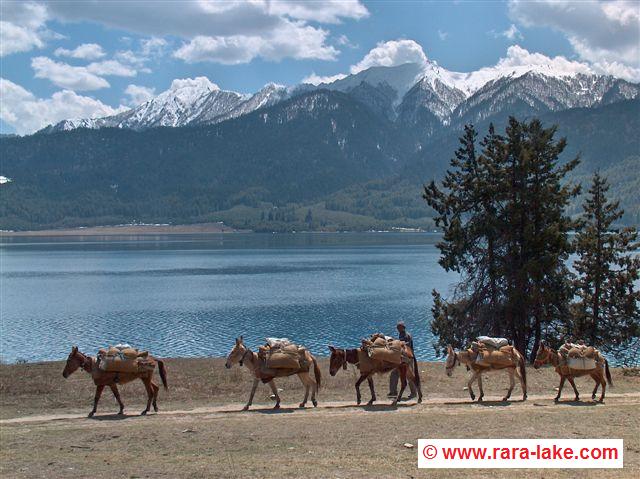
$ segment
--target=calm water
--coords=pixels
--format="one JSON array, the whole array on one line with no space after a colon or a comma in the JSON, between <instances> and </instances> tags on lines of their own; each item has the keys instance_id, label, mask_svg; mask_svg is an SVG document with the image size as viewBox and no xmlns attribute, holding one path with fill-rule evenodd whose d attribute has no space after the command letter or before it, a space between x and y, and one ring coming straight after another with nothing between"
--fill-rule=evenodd
<instances>
[{"instance_id":1,"label":"calm water","mask_svg":"<svg viewBox=\"0 0 640 479\"><path fill-rule=\"evenodd\" d=\"M242 334L252 347L263 341L265 336L286 336L309 347L315 353L326 354L326 345L355 346L364 335L377 331L392 333L396 322L403 319L415 339L418 356L423 359L434 358L429 327L432 288L448 290L457 278L438 267L437 236L426 234L333 234L169 236L107 238L38 238L4 239L0 245L1 359L8 362L64 359L73 344L92 354L103 345L126 342L161 356L226 356L235 337Z\"/></svg>"}]
</instances>

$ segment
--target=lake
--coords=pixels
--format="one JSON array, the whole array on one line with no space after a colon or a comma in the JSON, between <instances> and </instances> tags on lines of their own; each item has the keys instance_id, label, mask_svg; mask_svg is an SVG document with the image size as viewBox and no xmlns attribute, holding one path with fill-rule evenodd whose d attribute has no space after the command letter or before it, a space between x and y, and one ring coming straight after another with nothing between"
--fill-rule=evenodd
<instances>
[{"instance_id":1,"label":"lake","mask_svg":"<svg viewBox=\"0 0 640 479\"><path fill-rule=\"evenodd\" d=\"M5 362L65 359L73 344L94 355L101 346L125 342L163 357L222 356L228 353L236 336L242 335L252 348L263 342L266 336L287 337L308 347L314 353L327 355L327 345L357 346L362 337L374 332L395 333L395 322L402 320L413 335L419 359L435 359L429 327L432 288L449 292L458 275L446 273L438 264L437 235L420 233L306 233L302 234L233 234L168 236L3 238L0 244L0 357Z\"/></svg>"}]
</instances>

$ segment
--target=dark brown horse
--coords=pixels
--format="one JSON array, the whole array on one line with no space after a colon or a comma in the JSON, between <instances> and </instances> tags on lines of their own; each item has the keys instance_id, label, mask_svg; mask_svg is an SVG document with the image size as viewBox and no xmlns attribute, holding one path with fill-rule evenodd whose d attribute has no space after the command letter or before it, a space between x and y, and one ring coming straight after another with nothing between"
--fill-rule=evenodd
<instances>
[{"instance_id":1,"label":"dark brown horse","mask_svg":"<svg viewBox=\"0 0 640 479\"><path fill-rule=\"evenodd\" d=\"M413 352L410 347L405 345L403 353L403 358L401 364L396 364L384 361L372 360L362 348L352 349L341 349L329 346L331 352L330 363L330 373L333 377L340 368L347 369L347 364L355 364L361 374L355 385L356 390L357 404L361 404L360 384L366 379L368 383L371 393L371 398L367 404L372 405L376 400L375 391L372 376L377 373L387 373L393 370L398 370L401 381L401 388L397 396L391 404L395 406L400 399L407 385L407 378L415 384L418 395L418 403L422 403L422 393L420 385L420 378L419 373Z\"/></svg>"},{"instance_id":2,"label":"dark brown horse","mask_svg":"<svg viewBox=\"0 0 640 479\"><path fill-rule=\"evenodd\" d=\"M604 402L607 381L612 387L612 380L607 360L598 353L596 360L596 367L592 369L574 369L569 367L564 359L559 352L547 346L541 342L538 349L534 363L534 368L537 369L543 365L550 363L561 377L557 395L554 399L555 403L560 400L561 394L565 381L567 379L573 388L575 395L575 401L579 401L579 394L573 378L588 375L596 382L595 387L592 393L592 399L596 399L596 392L601 384L602 390L599 402Z\"/></svg>"},{"instance_id":3,"label":"dark brown horse","mask_svg":"<svg viewBox=\"0 0 640 479\"><path fill-rule=\"evenodd\" d=\"M262 360L259 358L258 354L252 351L244 344L242 335L240 338L236 338L235 344L228 356L225 365L227 369L231 368L233 364L237 363L248 368L254 377L249 399L243 410L248 410L252 403L259 381L269 385L276 400L275 409L280 409L280 399L277 388L274 382L274 378L279 377L285 377L297 375L305 387L305 393L303 401L299 405L300 408L304 408L308 399L310 389L311 391L311 400L314 407L317 406L316 394L321 385L321 373L317 361L309 351L305 350L301 362L302 366L296 369L284 368L275 369L266 367ZM314 374L312 377L310 372L312 365L314 370Z\"/></svg>"},{"instance_id":4,"label":"dark brown horse","mask_svg":"<svg viewBox=\"0 0 640 479\"><path fill-rule=\"evenodd\" d=\"M156 413L158 410L157 403L157 399L159 388L153 381L153 373L155 368L141 372L133 373L109 372L101 370L98 366L96 358L84 354L78 351L78 349L75 345L68 357L65 367L62 374L64 378L68 378L72 374L78 369L81 368L92 376L96 389L93 408L88 416L91 417L95 414L101 395L105 387L109 386L113 393L120 407L118 414L123 414L124 410L124 405L121 400L117 385L127 383L139 379L143 382L148 396L146 409L140 415L146 415L152 404ZM166 368L163 361L159 359L148 357L150 364L157 363L159 372L164 388L167 389L167 383Z\"/></svg>"}]
</instances>

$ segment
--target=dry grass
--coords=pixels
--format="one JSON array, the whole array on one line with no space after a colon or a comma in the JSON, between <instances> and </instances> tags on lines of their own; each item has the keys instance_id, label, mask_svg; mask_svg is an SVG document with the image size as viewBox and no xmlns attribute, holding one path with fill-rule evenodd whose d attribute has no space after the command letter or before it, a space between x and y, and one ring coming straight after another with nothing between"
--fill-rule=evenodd
<instances>
[{"instance_id":1,"label":"dry grass","mask_svg":"<svg viewBox=\"0 0 640 479\"><path fill-rule=\"evenodd\" d=\"M625 470L579 472L581 477L637 477L640 470L640 412L640 377L613 370L614 390L604 406L590 403L591 379L578 379L578 386L586 402L552 404L558 379L553 370L528 371L530 400L526 402L471 404L464 388L467 373L459 367L453 378L446 378L442 364L424 363L421 367L426 404L391 409L383 405L369 409L352 407L354 371L340 371L336 377L328 377L326 360L321 361L325 387L321 390L320 407L303 411L285 407L280 413L271 413L267 387L261 387L255 401L257 411L245 413L209 409L185 415L170 411L232 404L241 405L247 398L250 380L246 370L225 370L221 359L168 360L170 391L162 391L159 403L163 413L142 418L113 416L117 409L113 398L105 391L97 419L44 420L1 424L0 476L21 478L50 477L166 477L170 478L221 477L459 477L463 471L418 471L416 450L402 447L403 442L416 443L418 438L512 437L517 438L554 437L570 438L621 437L625 439ZM34 415L89 411L94 390L87 373L79 372L66 381L61 377L62 363L0 366L1 411L3 419ZM575 473L561 470L535 471L473 471L473 477L573 477ZM136 414L143 406L143 390L140 384L122 387L128 414ZM298 403L303 393L298 378L279 381L285 406ZM502 395L507 384L506 374L496 374L485 379L485 393L492 399ZM380 402L386 404L386 377L376 380ZM513 399L520 400L520 389L516 387ZM333 400L346 402L322 407ZM565 398L573 397L567 388ZM366 384L362 391L368 399Z\"/></svg>"}]
</instances>

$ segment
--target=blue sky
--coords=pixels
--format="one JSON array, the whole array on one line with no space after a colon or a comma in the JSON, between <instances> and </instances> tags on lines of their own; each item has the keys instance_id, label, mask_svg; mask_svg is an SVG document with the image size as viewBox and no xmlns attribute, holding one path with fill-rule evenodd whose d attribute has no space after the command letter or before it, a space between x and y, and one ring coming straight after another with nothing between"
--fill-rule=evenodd
<instances>
[{"instance_id":1,"label":"blue sky","mask_svg":"<svg viewBox=\"0 0 640 479\"><path fill-rule=\"evenodd\" d=\"M222 88L250 93L270 82L293 85L312 75L321 77L348 73L364 66L398 64L425 55L451 71L470 71L493 65L506 56L508 47L518 44L524 51L588 64L593 70L636 81L640 78L640 4L633 1L562 3L509 1L483 2L362 2L357 0L301 2L293 0L242 2L137 2L133 1L71 2L3 2L1 6L0 41L0 74L2 78L0 126L2 132L28 133L66 117L102 116L136 104L168 88L173 79L205 76Z\"/></svg>"}]
</instances>

